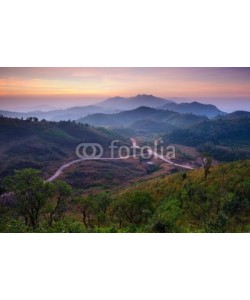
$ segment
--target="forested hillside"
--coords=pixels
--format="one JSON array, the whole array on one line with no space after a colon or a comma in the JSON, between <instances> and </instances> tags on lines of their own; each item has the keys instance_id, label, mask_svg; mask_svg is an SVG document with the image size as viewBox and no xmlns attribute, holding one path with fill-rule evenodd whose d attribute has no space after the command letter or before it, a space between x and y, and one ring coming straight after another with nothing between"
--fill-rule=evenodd
<instances>
[{"instance_id":1,"label":"forested hillside","mask_svg":"<svg viewBox=\"0 0 250 300\"><path fill-rule=\"evenodd\" d=\"M0 156L1 160L0 171L0 177L8 175L13 173L15 169L20 169L30 167L42 170L46 173L51 169L55 169L59 167L61 163L70 159L76 158L75 151L77 145L84 142L93 143L100 143L106 150L110 144L111 140L116 139L123 140L122 136L116 133L113 133L101 128L97 129L85 124L79 124L69 121L55 122L39 121L35 118L31 118L27 120L23 120L0 117Z\"/></svg>"},{"instance_id":2,"label":"forested hillside","mask_svg":"<svg viewBox=\"0 0 250 300\"><path fill-rule=\"evenodd\" d=\"M214 120L208 120L191 127L182 129L181 128L174 130L170 133L164 136L165 142L169 144L174 143L179 143L183 145L196 147L201 152L207 152L219 161L229 161L243 159L250 159L250 117L240 117L238 118L222 118Z\"/></svg>"},{"instance_id":3,"label":"forested hillside","mask_svg":"<svg viewBox=\"0 0 250 300\"><path fill-rule=\"evenodd\" d=\"M224 164L211 168L205 177L203 169L180 173L147 181L115 192L104 192L82 196L76 193L66 184L60 181L53 183L45 183L36 171L29 169L18 171L14 177L6 178L2 184L1 190L14 192L12 201L2 198L0 208L0 232L7 232L136 232L250 232L250 161L239 161L231 163Z\"/></svg>"}]
</instances>

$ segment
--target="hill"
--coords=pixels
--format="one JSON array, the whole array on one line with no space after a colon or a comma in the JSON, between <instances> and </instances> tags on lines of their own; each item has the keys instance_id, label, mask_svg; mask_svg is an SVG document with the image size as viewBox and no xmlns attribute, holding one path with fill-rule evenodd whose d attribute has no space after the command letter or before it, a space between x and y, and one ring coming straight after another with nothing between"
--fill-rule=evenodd
<instances>
[{"instance_id":1,"label":"hill","mask_svg":"<svg viewBox=\"0 0 250 300\"><path fill-rule=\"evenodd\" d=\"M102 129L91 128L90 126L66 121L58 122L41 122L29 120L26 121L1 117L0 120L0 157L1 161L0 170L0 177L13 173L15 169L18 169L30 167L42 170L47 177L57 170L62 163L72 159L76 159L75 150L77 145L84 142L101 144L106 150L110 144L111 140L116 139L123 140L121 135Z\"/></svg>"},{"instance_id":2,"label":"hill","mask_svg":"<svg viewBox=\"0 0 250 300\"><path fill-rule=\"evenodd\" d=\"M141 222L139 231L148 232L250 232L250 160L220 165L212 168L207 180L204 179L204 173L202 169L188 172L151 180L134 186L121 191L116 197L117 204L122 199L129 202L129 198L144 191L144 196L151 200L151 215L146 222ZM122 224L125 227L132 223L126 216ZM123 203L124 211L126 211L126 204ZM144 209L149 206L144 202Z\"/></svg>"},{"instance_id":3,"label":"hill","mask_svg":"<svg viewBox=\"0 0 250 300\"><path fill-rule=\"evenodd\" d=\"M141 121L147 122L145 121L158 122L159 126L158 128L161 132L165 128L181 127L185 127L207 120L207 118L203 116L198 116L191 114L182 114L171 111L160 110L158 109L143 106L133 110L125 111L119 113L111 114L96 114L90 115L84 118L77 120L82 123L87 123L94 126L122 126L131 128L136 129L136 122ZM157 133L157 129L155 126L156 131Z\"/></svg>"},{"instance_id":4,"label":"hill","mask_svg":"<svg viewBox=\"0 0 250 300\"><path fill-rule=\"evenodd\" d=\"M48 121L62 121L75 120L82 117L86 116L90 114L99 113L109 113L116 112L113 110L106 109L92 105L88 105L90 106L74 107L68 109L60 110L54 110L43 112L45 111L32 111L23 113L21 112L16 112L6 111L0 110L0 115L5 116L3 117L17 118L21 118L25 119L31 117L35 117L39 119L40 120L44 119Z\"/></svg>"},{"instance_id":5,"label":"hill","mask_svg":"<svg viewBox=\"0 0 250 300\"><path fill-rule=\"evenodd\" d=\"M246 118L250 118L250 112L246 111L236 111L231 113L230 113L223 116L218 116L217 119L231 120L235 119Z\"/></svg>"},{"instance_id":6,"label":"hill","mask_svg":"<svg viewBox=\"0 0 250 300\"><path fill-rule=\"evenodd\" d=\"M174 103L168 103L161 107L161 109L174 111L180 113L184 114L191 113L197 115L203 115L209 117L207 118L212 118L217 116L220 115L225 115L225 113L219 110L216 106L209 104L204 104L197 102L192 102L190 103L178 103L180 104Z\"/></svg>"},{"instance_id":7,"label":"hill","mask_svg":"<svg viewBox=\"0 0 250 300\"><path fill-rule=\"evenodd\" d=\"M116 96L118 97L109 98L106 100L99 103L98 102L98 106L105 108L113 109L126 110L131 110L137 108L141 106L145 106L155 108L162 106L167 103L172 103L172 101L150 95L143 94L139 94L136 96L128 98L122 97Z\"/></svg>"},{"instance_id":8,"label":"hill","mask_svg":"<svg viewBox=\"0 0 250 300\"><path fill-rule=\"evenodd\" d=\"M141 131L142 135L144 133L151 133L160 132L158 133L171 131L175 129L176 129L176 127L168 123L159 122L152 120L142 119L144 120L139 120L132 123L127 127L131 129L133 129L135 132L140 133Z\"/></svg>"},{"instance_id":9,"label":"hill","mask_svg":"<svg viewBox=\"0 0 250 300\"><path fill-rule=\"evenodd\" d=\"M167 233L182 232L187 233L192 232L196 233L205 232L250 232L250 161L246 160L214 166L210 170L209 174L205 178L203 169L199 169L167 176L162 176L131 185L125 188L119 185L119 189L112 192L102 190L98 193L85 195L72 193L71 187L61 181L53 183L45 183L36 171L31 169L26 169L18 172L13 178L9 178L1 188L14 188L16 199L8 202L3 196L0 206L0 232L119 232L146 232ZM125 168L125 174L119 172L118 182L123 180L130 175L130 167ZM34 199L38 201L39 209L30 211L34 204ZM70 176L76 176L79 180L83 174L73 172ZM37 217L35 226L31 222L35 213ZM86 187L93 182L85 182ZM83 176L88 174L84 169ZM106 170L107 166L99 166ZM142 171L136 169L137 173ZM24 184L28 181L29 185Z\"/></svg>"},{"instance_id":10,"label":"hill","mask_svg":"<svg viewBox=\"0 0 250 300\"><path fill-rule=\"evenodd\" d=\"M250 118L244 117L242 118L208 120L185 129L177 129L164 136L165 143L179 143L183 145L196 147L200 152L208 152L216 159L222 161L229 161L241 159L250 159Z\"/></svg>"}]
</instances>

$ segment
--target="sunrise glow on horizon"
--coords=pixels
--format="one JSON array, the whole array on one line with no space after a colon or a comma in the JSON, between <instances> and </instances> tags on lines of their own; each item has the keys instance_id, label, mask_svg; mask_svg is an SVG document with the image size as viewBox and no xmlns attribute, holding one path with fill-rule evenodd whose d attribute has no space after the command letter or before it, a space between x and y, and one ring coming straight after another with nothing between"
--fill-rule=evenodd
<instances>
[{"instance_id":1,"label":"sunrise glow on horizon","mask_svg":"<svg viewBox=\"0 0 250 300\"><path fill-rule=\"evenodd\" d=\"M94 104L109 97L119 96L128 97L140 94L152 94L161 98L199 99L203 102L211 103L230 110L233 105L238 106L235 102L242 103L242 107L249 110L250 98L250 68L0 68L0 109L14 109L23 106L49 105L57 107L69 107L73 105L85 105Z\"/></svg>"}]
</instances>

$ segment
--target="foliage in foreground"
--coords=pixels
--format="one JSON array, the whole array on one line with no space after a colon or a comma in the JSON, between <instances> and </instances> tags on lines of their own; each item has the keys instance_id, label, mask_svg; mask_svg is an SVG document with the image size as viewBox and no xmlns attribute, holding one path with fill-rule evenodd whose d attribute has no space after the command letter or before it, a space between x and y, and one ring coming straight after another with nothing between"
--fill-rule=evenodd
<instances>
[{"instance_id":1,"label":"foliage in foreground","mask_svg":"<svg viewBox=\"0 0 250 300\"><path fill-rule=\"evenodd\" d=\"M240 232L250 232L250 161L240 161L211 168L210 172L204 176L204 170L197 170L173 175L148 181L112 194L107 192L102 192L97 195L81 196L73 195L71 187L62 181L51 183L44 182L37 171L30 169L26 169L16 172L15 176L6 178L2 189L8 189L13 195L13 201L2 201L0 207L0 232L103 232L107 233L126 232Z\"/></svg>"}]
</instances>

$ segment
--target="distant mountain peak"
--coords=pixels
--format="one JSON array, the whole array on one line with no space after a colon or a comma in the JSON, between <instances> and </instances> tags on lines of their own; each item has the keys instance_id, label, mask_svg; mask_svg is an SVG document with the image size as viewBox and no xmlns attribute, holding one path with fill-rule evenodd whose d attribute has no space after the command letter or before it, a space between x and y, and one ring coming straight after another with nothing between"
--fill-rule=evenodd
<instances>
[{"instance_id":1,"label":"distant mountain peak","mask_svg":"<svg viewBox=\"0 0 250 300\"><path fill-rule=\"evenodd\" d=\"M114 100L123 100L124 98L120 96L116 96L108 98L104 101L108 101L109 99L109 101Z\"/></svg>"},{"instance_id":2,"label":"distant mountain peak","mask_svg":"<svg viewBox=\"0 0 250 300\"><path fill-rule=\"evenodd\" d=\"M150 94L139 94L137 95L133 98L147 97L156 98L156 97Z\"/></svg>"},{"instance_id":3,"label":"distant mountain peak","mask_svg":"<svg viewBox=\"0 0 250 300\"><path fill-rule=\"evenodd\" d=\"M217 108L215 105L211 104L202 103L195 101L189 103L188 102L186 103L185 104L191 104L202 107L210 107ZM184 104L185 103L178 103L180 104Z\"/></svg>"},{"instance_id":4,"label":"distant mountain peak","mask_svg":"<svg viewBox=\"0 0 250 300\"><path fill-rule=\"evenodd\" d=\"M145 106L155 108L162 106L165 104L170 103L175 103L172 101L168 100L149 94L137 94L136 96L130 97L129 98L117 96L112 98L109 98L97 104L99 106L107 108L113 108L121 110L129 110L134 109L141 106Z\"/></svg>"},{"instance_id":5,"label":"distant mountain peak","mask_svg":"<svg viewBox=\"0 0 250 300\"><path fill-rule=\"evenodd\" d=\"M138 94L138 95L128 98L129 99L134 100L139 98L139 99L143 98L150 99L159 99L169 102L174 102L172 101L166 100L166 99L155 96L151 94Z\"/></svg>"}]
</instances>

